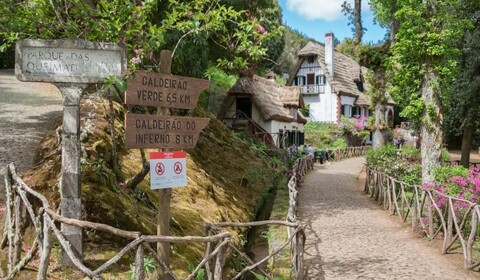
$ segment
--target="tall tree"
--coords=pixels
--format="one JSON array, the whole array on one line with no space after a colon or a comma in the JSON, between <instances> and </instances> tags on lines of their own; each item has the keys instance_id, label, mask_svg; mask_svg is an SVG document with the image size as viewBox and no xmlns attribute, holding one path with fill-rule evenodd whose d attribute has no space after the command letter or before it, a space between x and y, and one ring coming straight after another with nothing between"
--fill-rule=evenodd
<instances>
[{"instance_id":1,"label":"tall tree","mask_svg":"<svg viewBox=\"0 0 480 280\"><path fill-rule=\"evenodd\" d=\"M462 38L465 31L469 26L469 22L461 16L462 2L458 0L438 0L434 1L413 0L399 2L394 17L400 22L392 49L392 56L389 62L389 70L392 77L390 90L398 103L404 106L401 115L419 121L421 130L422 182L433 182L433 167L439 164L442 145L443 101L450 93L449 86L456 75L460 51L455 43Z\"/></svg>"},{"instance_id":2,"label":"tall tree","mask_svg":"<svg viewBox=\"0 0 480 280\"><path fill-rule=\"evenodd\" d=\"M395 41L395 37L399 27L399 23L398 18L394 15L398 9L397 0L370 0L370 4L374 12L376 21L382 26L389 29L389 38L391 47Z\"/></svg>"},{"instance_id":3,"label":"tall tree","mask_svg":"<svg viewBox=\"0 0 480 280\"><path fill-rule=\"evenodd\" d=\"M367 81L371 86L367 93L370 101L375 112L375 120L372 127L373 131L372 146L375 147L379 147L385 144L385 139L389 126L386 117L387 106L390 100L390 97L387 93L386 63L391 54L388 42L383 43L385 44L375 46L365 45L360 46L357 51L359 63L363 66L367 67L369 71L366 75Z\"/></svg>"},{"instance_id":4,"label":"tall tree","mask_svg":"<svg viewBox=\"0 0 480 280\"><path fill-rule=\"evenodd\" d=\"M461 42L462 46L462 58L460 61L460 74L453 85L453 93L447 101L449 105L446 109L446 121L445 125L446 133L450 135L462 135L462 149L461 164L466 167L469 167L470 153L472 146L472 141L476 131L480 124L478 117L480 114L480 59L478 55L480 51L480 21L479 12L469 8L469 11L476 11L471 14L465 16L472 18L475 28L465 34L464 38Z\"/></svg>"},{"instance_id":5,"label":"tall tree","mask_svg":"<svg viewBox=\"0 0 480 280\"><path fill-rule=\"evenodd\" d=\"M362 41L363 35L365 30L362 23L361 14L361 0L356 0L354 1L354 5L353 9L351 5L349 2L345 1L342 5L342 11L344 15L348 17L349 21L349 25L353 25L352 30L354 33L353 41L355 45L360 44Z\"/></svg>"}]
</instances>

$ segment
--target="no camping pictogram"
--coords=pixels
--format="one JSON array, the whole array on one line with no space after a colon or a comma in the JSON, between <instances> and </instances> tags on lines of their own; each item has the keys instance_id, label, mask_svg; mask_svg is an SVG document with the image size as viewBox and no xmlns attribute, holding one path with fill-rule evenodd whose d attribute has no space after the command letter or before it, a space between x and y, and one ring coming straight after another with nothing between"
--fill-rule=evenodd
<instances>
[{"instance_id":1,"label":"no camping pictogram","mask_svg":"<svg viewBox=\"0 0 480 280\"><path fill-rule=\"evenodd\" d=\"M165 167L163 163L162 162L158 162L155 166L155 170L156 174L160 176L164 174L165 170Z\"/></svg>"},{"instance_id":2,"label":"no camping pictogram","mask_svg":"<svg viewBox=\"0 0 480 280\"><path fill-rule=\"evenodd\" d=\"M179 161L175 162L174 167L174 172L177 174L181 174L183 169L183 167L181 163L182 162L177 162Z\"/></svg>"}]
</instances>

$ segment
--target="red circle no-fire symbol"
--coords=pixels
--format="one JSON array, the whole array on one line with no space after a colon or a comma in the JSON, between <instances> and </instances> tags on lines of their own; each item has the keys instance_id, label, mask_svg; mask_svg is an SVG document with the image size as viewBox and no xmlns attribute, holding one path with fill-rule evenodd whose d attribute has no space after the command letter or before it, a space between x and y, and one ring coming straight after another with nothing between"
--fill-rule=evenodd
<instances>
[{"instance_id":1,"label":"red circle no-fire symbol","mask_svg":"<svg viewBox=\"0 0 480 280\"><path fill-rule=\"evenodd\" d=\"M177 175L178 174L182 173L183 167L181 163L177 161L178 162L175 162L174 167L174 171Z\"/></svg>"},{"instance_id":2,"label":"red circle no-fire symbol","mask_svg":"<svg viewBox=\"0 0 480 280\"><path fill-rule=\"evenodd\" d=\"M164 174L165 170L165 167L163 163L162 162L158 162L155 166L155 170L156 174L160 176Z\"/></svg>"}]
</instances>

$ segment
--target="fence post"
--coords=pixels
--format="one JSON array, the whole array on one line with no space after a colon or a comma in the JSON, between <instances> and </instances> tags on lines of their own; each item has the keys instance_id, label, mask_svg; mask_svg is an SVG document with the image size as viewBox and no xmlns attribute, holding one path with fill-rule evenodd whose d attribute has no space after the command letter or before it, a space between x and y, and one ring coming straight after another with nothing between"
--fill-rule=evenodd
<instances>
[{"instance_id":1,"label":"fence post","mask_svg":"<svg viewBox=\"0 0 480 280\"><path fill-rule=\"evenodd\" d=\"M477 230L478 218L477 207L476 205L472 212L471 230L467 243L465 258L465 268L470 268L470 266L473 262L472 260L472 256L473 246L475 242L475 238Z\"/></svg>"},{"instance_id":2,"label":"fence post","mask_svg":"<svg viewBox=\"0 0 480 280\"><path fill-rule=\"evenodd\" d=\"M5 179L6 193L6 231L8 246L8 275L12 272L14 266L13 257L13 247L14 225L12 219L13 209L12 211L13 203L13 198L12 187L11 183L12 183L10 171L11 170L7 169L7 175Z\"/></svg>"},{"instance_id":3,"label":"fence post","mask_svg":"<svg viewBox=\"0 0 480 280\"><path fill-rule=\"evenodd\" d=\"M210 261L207 261L205 265L205 269L206 275L208 280L213 280L213 277L210 265ZM206 242L205 247L205 258L209 256L211 253L212 243L210 242ZM212 225L208 224L206 226L205 224L206 232L206 236L211 236L211 226Z\"/></svg>"},{"instance_id":4,"label":"fence post","mask_svg":"<svg viewBox=\"0 0 480 280\"><path fill-rule=\"evenodd\" d=\"M453 217L451 211L452 213L453 209L450 209L450 203L447 203L447 213L448 211L447 218L447 231L445 234L444 238L444 242L442 252L444 254L446 254L448 250L448 246L452 238L453 232ZM450 198L447 199L450 200Z\"/></svg>"},{"instance_id":5,"label":"fence post","mask_svg":"<svg viewBox=\"0 0 480 280\"><path fill-rule=\"evenodd\" d=\"M15 228L14 243L13 262L15 265L19 262L21 253L22 245L22 229L24 222L22 218L23 206L21 199L18 193L16 193L15 194L14 207L14 214L15 218L14 223ZM19 190L15 190L15 191L16 192ZM16 189L15 186L14 189Z\"/></svg>"},{"instance_id":6,"label":"fence post","mask_svg":"<svg viewBox=\"0 0 480 280\"><path fill-rule=\"evenodd\" d=\"M137 248L135 262L135 280L143 280L145 276L144 269L144 252L142 244L139 244Z\"/></svg>"},{"instance_id":7,"label":"fence post","mask_svg":"<svg viewBox=\"0 0 480 280\"><path fill-rule=\"evenodd\" d=\"M47 272L49 261L51 251L50 240L50 230L49 226L45 217L45 215L49 215L48 214L44 212L43 215L43 236L41 253L38 271L37 278L37 280L42 280L46 279L47 275Z\"/></svg>"},{"instance_id":8,"label":"fence post","mask_svg":"<svg viewBox=\"0 0 480 280\"><path fill-rule=\"evenodd\" d=\"M225 258L228 246L228 243L224 243L226 244L221 244L218 246L222 246L219 250L217 254L215 267L214 276L214 280L222 280L223 278L223 267L225 262ZM227 238L225 239L230 239L228 238Z\"/></svg>"}]
</instances>

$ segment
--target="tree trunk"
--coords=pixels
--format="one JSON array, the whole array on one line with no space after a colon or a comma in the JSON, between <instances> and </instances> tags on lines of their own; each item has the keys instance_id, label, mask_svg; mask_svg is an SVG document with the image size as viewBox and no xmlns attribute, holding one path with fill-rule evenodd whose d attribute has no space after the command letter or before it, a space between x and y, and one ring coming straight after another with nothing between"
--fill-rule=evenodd
<instances>
[{"instance_id":1,"label":"tree trunk","mask_svg":"<svg viewBox=\"0 0 480 280\"><path fill-rule=\"evenodd\" d=\"M386 126L385 113L386 109L384 104L382 104L379 100L375 105L375 129L373 134L372 145L374 147L380 147L384 145L385 141L385 134L384 136Z\"/></svg>"},{"instance_id":2,"label":"tree trunk","mask_svg":"<svg viewBox=\"0 0 480 280\"><path fill-rule=\"evenodd\" d=\"M424 111L421 126L421 137L422 173L422 183L428 183L434 181L433 171L434 167L439 165L440 161L440 156L442 145L442 131L441 129L443 118L441 107L441 102L439 92L434 88L438 81L436 74L429 69L427 69L422 82L422 98L425 104L426 109Z\"/></svg>"},{"instance_id":3,"label":"tree trunk","mask_svg":"<svg viewBox=\"0 0 480 280\"><path fill-rule=\"evenodd\" d=\"M355 32L354 39L354 43L357 44L361 43L363 35L363 29L361 17L361 0L355 0L354 9L353 14L354 12Z\"/></svg>"},{"instance_id":4,"label":"tree trunk","mask_svg":"<svg viewBox=\"0 0 480 280\"><path fill-rule=\"evenodd\" d=\"M391 8L391 15L392 15L390 23L390 47L392 47L395 41L395 37L397 32L398 32L399 24L398 20L395 17L395 12L396 12L398 8L397 9L396 1L393 1Z\"/></svg>"},{"instance_id":5,"label":"tree trunk","mask_svg":"<svg viewBox=\"0 0 480 280\"><path fill-rule=\"evenodd\" d=\"M472 141L473 128L470 126L466 126L463 130L462 142L461 153L461 157L460 164L466 168L469 168L470 156Z\"/></svg>"}]
</instances>

